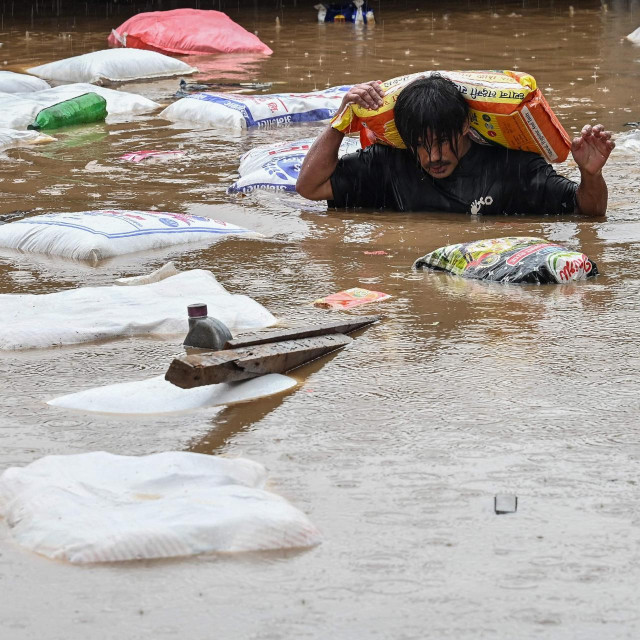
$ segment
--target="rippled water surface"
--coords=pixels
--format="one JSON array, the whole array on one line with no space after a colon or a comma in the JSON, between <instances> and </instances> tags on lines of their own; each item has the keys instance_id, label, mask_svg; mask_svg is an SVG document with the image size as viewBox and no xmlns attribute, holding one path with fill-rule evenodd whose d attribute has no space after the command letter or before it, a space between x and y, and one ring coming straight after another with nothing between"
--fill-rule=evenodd
<instances>
[{"instance_id":1,"label":"rippled water surface","mask_svg":"<svg viewBox=\"0 0 640 640\"><path fill-rule=\"evenodd\" d=\"M92 266L11 253L0 254L0 293L44 293L147 272L172 258L180 269L210 268L230 291L251 295L286 323L325 321L336 316L308 305L316 297L356 285L391 293L392 298L362 311L384 313L386 320L360 334L349 349L293 373L300 385L283 395L241 405L166 417L130 418L89 415L47 406L44 401L71 391L161 374L181 347L178 340L131 339L51 350L5 353L0 360L0 467L25 464L44 455L103 450L128 455L175 449L249 457L268 465L272 487L305 511L324 534L325 542L311 551L223 556L85 568L48 561L17 547L0 531L0 638L260 638L637 638L640 631L639 562L640 476L638 260L640 161L624 144L633 129L624 123L640 120L640 50L622 38L640 24L639 2L575 2L571 14L567 2L526 2L378 4L376 29L357 30L351 25L317 25L311 7L230 11L275 50L269 59L215 55L198 62L199 79L223 83L272 82L275 90L308 90L428 69L517 68L533 74L568 131L578 131L584 123L601 122L618 136L619 144L606 169L611 203L606 221L566 217L484 217L337 211L293 197L261 193L239 198L226 195L242 153L261 143L306 137L322 130L322 124L239 134L174 125L150 115L126 122L64 130L45 148L11 150L2 158L0 211L73 211L97 208L149 208L213 216L260 231L265 239L231 239L210 248L136 255ZM541 235L589 254L602 273L588 282L560 287L490 285L410 270L414 259L443 244L506 235ZM104 47L109 30L128 18L126 6L111 5L101 17L87 16L84 3L74 18L2 18L0 65L15 70ZM184 149L186 155L163 164L125 164L117 159L125 152L147 149ZM126 88L168 104L177 88L177 80L127 84ZM518 494L518 514L497 517L492 510L494 493ZM576 166L569 160L559 171L576 178Z\"/></svg>"}]
</instances>

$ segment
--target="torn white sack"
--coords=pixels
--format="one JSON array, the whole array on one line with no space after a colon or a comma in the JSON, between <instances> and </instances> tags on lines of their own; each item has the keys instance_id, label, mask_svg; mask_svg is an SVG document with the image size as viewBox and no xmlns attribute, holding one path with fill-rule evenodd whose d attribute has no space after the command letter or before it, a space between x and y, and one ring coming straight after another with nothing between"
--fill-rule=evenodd
<instances>
[{"instance_id":1,"label":"torn white sack","mask_svg":"<svg viewBox=\"0 0 640 640\"><path fill-rule=\"evenodd\" d=\"M236 552L313 546L321 541L319 532L304 514L278 495L265 491L266 471L262 465L246 459L230 459L188 452L168 452L139 457L113 455L102 451L82 454L44 457L24 467L10 467L0 477L0 516L4 517L12 537L19 544L41 555L74 563L91 563L185 556L211 552Z\"/></svg>"},{"instance_id":2,"label":"torn white sack","mask_svg":"<svg viewBox=\"0 0 640 640\"><path fill-rule=\"evenodd\" d=\"M238 130L254 127L261 127L265 128L283 126L301 122L311 122L329 119L335 114L350 86L340 86L316 92L262 95L252 95L206 92L196 93L175 102L160 113L158 117L175 122L182 122Z\"/></svg>"},{"instance_id":3,"label":"torn white sack","mask_svg":"<svg viewBox=\"0 0 640 640\"><path fill-rule=\"evenodd\" d=\"M164 336L185 336L188 331L187 305L197 302L208 304L208 315L224 323L232 333L267 327L275 323L275 317L260 304L247 296L228 293L211 272L199 269L180 273L155 283L133 286L84 287L47 294L0 294L0 349L7 350L50 347L139 335Z\"/></svg>"},{"instance_id":4,"label":"torn white sack","mask_svg":"<svg viewBox=\"0 0 640 640\"><path fill-rule=\"evenodd\" d=\"M53 137L42 133L38 131L19 131L11 129L0 128L0 152L11 148L37 145L52 142L57 139Z\"/></svg>"},{"instance_id":5,"label":"torn white sack","mask_svg":"<svg viewBox=\"0 0 640 640\"><path fill-rule=\"evenodd\" d=\"M284 375L274 373L239 382L208 385L191 389L182 389L165 380L163 374L146 380L121 383L94 388L56 398L46 404L62 408L101 413L137 415L173 413L242 402L286 391L297 384L294 379Z\"/></svg>"},{"instance_id":6,"label":"torn white sack","mask_svg":"<svg viewBox=\"0 0 640 640\"><path fill-rule=\"evenodd\" d=\"M0 70L0 93L6 93L10 94L31 92L36 91L40 91L51 87L46 81L34 76L10 71Z\"/></svg>"},{"instance_id":7,"label":"torn white sack","mask_svg":"<svg viewBox=\"0 0 640 640\"><path fill-rule=\"evenodd\" d=\"M213 243L231 235L258 235L242 227L205 217L174 213L113 210L97 210L80 212L43 214L25 218L0 227L0 247L26 252L94 262L121 255L142 251L165 248L186 243Z\"/></svg>"},{"instance_id":8,"label":"torn white sack","mask_svg":"<svg viewBox=\"0 0 640 640\"><path fill-rule=\"evenodd\" d=\"M238 172L241 177L228 188L227 193L248 193L257 189L294 192L301 165L315 138L308 138L291 142L285 142L273 145L263 145L255 148L246 153L241 157ZM345 137L339 148L338 157L354 152L361 148L359 139Z\"/></svg>"},{"instance_id":9,"label":"torn white sack","mask_svg":"<svg viewBox=\"0 0 640 640\"><path fill-rule=\"evenodd\" d=\"M191 74L198 70L181 61L157 52L134 49L108 49L89 53L30 68L27 72L49 81L64 82L76 82L99 83L104 81L117 82Z\"/></svg>"},{"instance_id":10,"label":"torn white sack","mask_svg":"<svg viewBox=\"0 0 640 640\"><path fill-rule=\"evenodd\" d=\"M96 93L105 99L107 103L107 122L121 119L126 116L148 113L159 108L159 104L142 96L132 93L100 87L85 83L76 83L28 93L14 94L0 94L0 127L16 129L24 129L32 123L39 111L43 109L90 92Z\"/></svg>"}]
</instances>

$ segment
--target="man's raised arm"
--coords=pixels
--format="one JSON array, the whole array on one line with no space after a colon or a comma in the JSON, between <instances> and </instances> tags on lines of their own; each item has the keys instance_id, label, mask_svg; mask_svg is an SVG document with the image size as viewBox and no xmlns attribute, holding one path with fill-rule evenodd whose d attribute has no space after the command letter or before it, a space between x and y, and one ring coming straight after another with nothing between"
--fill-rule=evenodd
<instances>
[{"instance_id":1,"label":"man's raised arm","mask_svg":"<svg viewBox=\"0 0 640 640\"><path fill-rule=\"evenodd\" d=\"M330 126L317 138L304 159L296 185L296 191L302 196L311 200L333 200L333 192L330 180L338 161L338 150L345 135ZM376 109L383 105L383 92L380 87L381 81L371 81L371 82L355 85L346 93L339 109L339 113L351 102L370 109Z\"/></svg>"},{"instance_id":2,"label":"man's raised arm","mask_svg":"<svg viewBox=\"0 0 640 640\"><path fill-rule=\"evenodd\" d=\"M608 192L606 184L602 175L602 169L615 145L611 137L611 133L604 130L603 126L599 124L593 127L586 125L582 129L580 137L574 138L571 149L574 158L580 170L581 176L581 181L577 191L577 207L579 213L589 216L604 216L607 208Z\"/></svg>"}]
</instances>

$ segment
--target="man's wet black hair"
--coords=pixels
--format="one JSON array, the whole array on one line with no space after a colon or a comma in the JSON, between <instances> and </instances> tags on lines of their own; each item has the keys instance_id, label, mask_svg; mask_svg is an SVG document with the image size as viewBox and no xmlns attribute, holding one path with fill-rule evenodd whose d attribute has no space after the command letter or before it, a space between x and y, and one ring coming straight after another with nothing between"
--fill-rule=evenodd
<instances>
[{"instance_id":1,"label":"man's wet black hair","mask_svg":"<svg viewBox=\"0 0 640 640\"><path fill-rule=\"evenodd\" d=\"M403 141L411 153L417 157L418 148L424 147L430 152L428 133L431 134L434 144L441 144L448 140L455 155L458 156L457 141L469 118L469 107L465 99L452 81L438 74L425 78L421 78L409 84L400 92L394 108L394 117L396 126Z\"/></svg>"}]
</instances>

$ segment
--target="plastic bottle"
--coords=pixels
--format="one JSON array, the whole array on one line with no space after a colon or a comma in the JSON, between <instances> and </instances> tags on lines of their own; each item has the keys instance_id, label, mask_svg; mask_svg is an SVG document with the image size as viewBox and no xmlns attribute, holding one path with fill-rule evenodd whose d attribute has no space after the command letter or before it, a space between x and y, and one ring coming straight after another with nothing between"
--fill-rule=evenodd
<instances>
[{"instance_id":1,"label":"plastic bottle","mask_svg":"<svg viewBox=\"0 0 640 640\"><path fill-rule=\"evenodd\" d=\"M226 325L218 320L207 315L207 305L202 303L188 305L189 331L183 343L184 347L192 347L211 350L218 350L222 349L227 341L232 339L232 335Z\"/></svg>"},{"instance_id":2,"label":"plastic bottle","mask_svg":"<svg viewBox=\"0 0 640 640\"><path fill-rule=\"evenodd\" d=\"M317 10L318 14L317 18L318 22L319 23L323 24L325 21L327 10L326 6L322 4L318 4L313 6L313 8Z\"/></svg>"},{"instance_id":3,"label":"plastic bottle","mask_svg":"<svg viewBox=\"0 0 640 640\"><path fill-rule=\"evenodd\" d=\"M79 96L75 98L64 101L41 110L37 115L34 122L26 128L31 130L54 129L74 125L102 121L107 117L106 101L102 96L91 92Z\"/></svg>"},{"instance_id":4,"label":"plastic bottle","mask_svg":"<svg viewBox=\"0 0 640 640\"><path fill-rule=\"evenodd\" d=\"M375 26L375 20L374 13L372 10L368 10L365 15L366 21L367 26Z\"/></svg>"}]
</instances>

